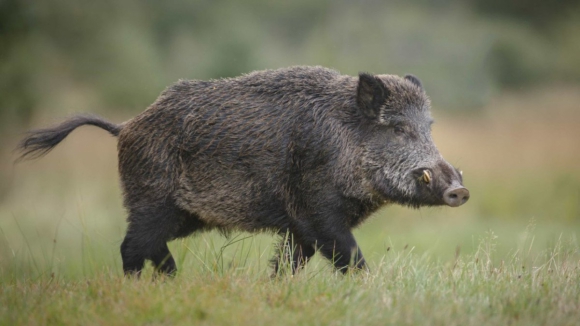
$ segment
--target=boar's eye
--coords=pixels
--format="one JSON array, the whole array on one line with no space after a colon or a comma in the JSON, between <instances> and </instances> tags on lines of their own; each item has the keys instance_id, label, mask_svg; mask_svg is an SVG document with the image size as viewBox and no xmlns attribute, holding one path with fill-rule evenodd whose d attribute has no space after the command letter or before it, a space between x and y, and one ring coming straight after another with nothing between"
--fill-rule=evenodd
<instances>
[{"instance_id":1,"label":"boar's eye","mask_svg":"<svg viewBox=\"0 0 580 326\"><path fill-rule=\"evenodd\" d=\"M401 126L395 126L394 129L395 134L399 135L403 135L405 132L404 128Z\"/></svg>"}]
</instances>

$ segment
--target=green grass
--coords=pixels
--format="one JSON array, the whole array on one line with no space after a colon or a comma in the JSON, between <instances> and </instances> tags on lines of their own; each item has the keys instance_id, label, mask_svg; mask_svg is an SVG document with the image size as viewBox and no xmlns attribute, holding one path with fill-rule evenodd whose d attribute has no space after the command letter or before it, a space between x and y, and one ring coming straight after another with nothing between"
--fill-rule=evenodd
<instances>
[{"instance_id":1,"label":"green grass","mask_svg":"<svg viewBox=\"0 0 580 326\"><path fill-rule=\"evenodd\" d=\"M370 258L371 270L343 275L334 272L327 262L317 258L295 277L283 276L272 280L267 262L272 250L264 241L272 238L265 235L248 237L240 234L227 240L217 234L208 234L172 243L172 248L181 270L175 279L152 278L152 268L147 268L139 280L122 278L118 265L99 264L107 260L95 253L92 242L85 245L85 263L91 267L90 275L65 276L57 269L53 272L52 256L40 261L30 256L17 266L2 270L0 293L0 319L3 324L90 324L117 325L138 324L277 325L288 324L329 325L440 324L449 325L516 324L529 325L574 325L580 318L580 248L574 239L559 239L540 251L534 250L535 238L528 228L518 247L502 255L497 252L498 236L489 231L481 235L472 254L464 254L459 250L450 253L450 259L437 259L429 252L417 253L412 246L387 247L382 256ZM20 251L13 259L18 259L27 252Z\"/></svg>"}]
</instances>

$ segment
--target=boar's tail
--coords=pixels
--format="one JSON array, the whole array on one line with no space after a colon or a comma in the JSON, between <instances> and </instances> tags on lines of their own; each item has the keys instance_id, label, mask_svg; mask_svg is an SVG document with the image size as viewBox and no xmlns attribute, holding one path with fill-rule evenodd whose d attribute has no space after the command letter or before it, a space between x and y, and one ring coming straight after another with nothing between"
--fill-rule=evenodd
<instances>
[{"instance_id":1,"label":"boar's tail","mask_svg":"<svg viewBox=\"0 0 580 326\"><path fill-rule=\"evenodd\" d=\"M21 152L21 156L16 161L39 158L51 151L57 145L70 133L79 126L86 125L91 125L99 127L107 131L114 136L118 136L121 129L121 125L117 125L106 121L98 116L85 114L87 115L77 115L69 119L54 127L29 131L26 136L18 145L16 150Z\"/></svg>"}]
</instances>

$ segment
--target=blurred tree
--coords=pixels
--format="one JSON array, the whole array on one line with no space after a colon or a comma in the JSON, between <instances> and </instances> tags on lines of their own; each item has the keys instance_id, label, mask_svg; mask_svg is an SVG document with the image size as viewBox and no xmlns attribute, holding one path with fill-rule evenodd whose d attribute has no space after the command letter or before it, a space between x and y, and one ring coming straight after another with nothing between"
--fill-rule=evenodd
<instances>
[{"instance_id":1,"label":"blurred tree","mask_svg":"<svg viewBox=\"0 0 580 326\"><path fill-rule=\"evenodd\" d=\"M1 0L0 5L0 129L6 128L11 123L21 123L27 121L30 117L36 101L36 96L33 86L34 65L29 62L30 57L26 56L25 49L21 46L30 36L33 26L31 14L27 9L24 2L17 0Z\"/></svg>"},{"instance_id":2,"label":"blurred tree","mask_svg":"<svg viewBox=\"0 0 580 326\"><path fill-rule=\"evenodd\" d=\"M575 1L565 0L557 2L480 0L394 1L322 1L217 0L125 1L59 0L28 1L22 0L0 0L0 127L27 124L36 111L51 116L81 111L128 110L130 115L141 111L154 100L163 88L180 78L203 79L234 76L257 69L274 68L298 64L314 64L332 67L349 74L365 71L396 74L415 73L423 80L436 105L445 108L472 108L485 104L492 92L505 87L516 87L533 82L548 82L561 79L580 80L580 43L577 36L580 31L579 15L571 16Z\"/></svg>"},{"instance_id":3,"label":"blurred tree","mask_svg":"<svg viewBox=\"0 0 580 326\"><path fill-rule=\"evenodd\" d=\"M555 22L559 20L573 9L578 9L579 3L577 0L512 0L508 1L502 0L469 0L473 3L476 10L484 14L491 15L498 15L527 22L539 29L549 29Z\"/></svg>"}]
</instances>

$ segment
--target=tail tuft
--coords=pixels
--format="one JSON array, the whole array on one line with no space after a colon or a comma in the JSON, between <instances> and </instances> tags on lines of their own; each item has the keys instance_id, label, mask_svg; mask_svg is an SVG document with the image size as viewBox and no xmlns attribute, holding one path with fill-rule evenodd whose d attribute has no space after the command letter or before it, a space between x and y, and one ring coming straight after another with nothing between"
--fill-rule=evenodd
<instances>
[{"instance_id":1,"label":"tail tuft","mask_svg":"<svg viewBox=\"0 0 580 326\"><path fill-rule=\"evenodd\" d=\"M16 150L21 152L21 156L16 161L40 158L49 152L65 138L71 132L78 127L84 125L91 125L99 127L107 131L114 136L118 136L121 126L108 122L101 118L94 115L85 114L81 115L77 115L69 119L54 127L29 131L26 136L18 145Z\"/></svg>"}]
</instances>

